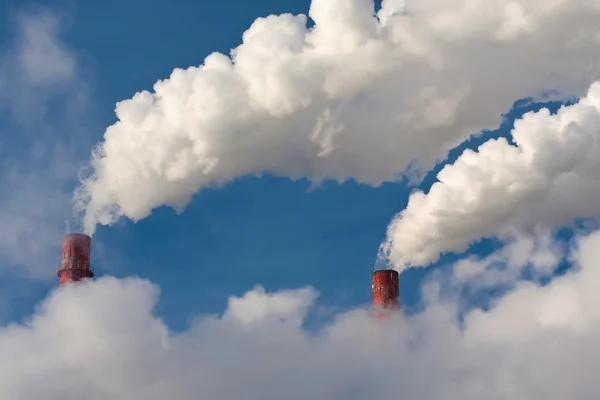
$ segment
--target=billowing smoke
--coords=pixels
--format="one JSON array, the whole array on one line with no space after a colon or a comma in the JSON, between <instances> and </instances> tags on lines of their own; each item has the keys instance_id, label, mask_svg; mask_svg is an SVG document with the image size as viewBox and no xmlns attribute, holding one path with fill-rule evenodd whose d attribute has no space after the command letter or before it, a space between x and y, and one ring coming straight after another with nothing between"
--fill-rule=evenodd
<instances>
[{"instance_id":1,"label":"billowing smoke","mask_svg":"<svg viewBox=\"0 0 600 400\"><path fill-rule=\"evenodd\" d=\"M199 190L209 186L219 186L244 175L265 173L294 179L305 177L314 182L326 179L341 181L351 179L373 185L402 178L402 174L416 176L470 134L499 125L499 117L518 98L543 95L549 89L563 96L580 95L594 78L598 78L600 1L524 0L506 1L426 0L410 3L407 11L403 1L385 0L375 16L373 0L313 0L309 14L315 26L308 29L306 16L281 15L258 19L244 34L242 44L231 51L231 55L209 54L202 66L174 70L170 78L157 82L152 91L144 91L116 105L117 122L105 130L104 139L93 152L90 175L84 179L75 196L77 210L84 212L85 232L92 234L97 224L113 224L121 215L137 221L148 216L154 208L167 204L181 212ZM403 260L421 262L434 258L434 250L423 254L403 255Z\"/></svg>"},{"instance_id":2,"label":"billowing smoke","mask_svg":"<svg viewBox=\"0 0 600 400\"><path fill-rule=\"evenodd\" d=\"M316 331L304 328L308 310L317 308L315 291L310 288L272 293L257 288L238 298L231 298L222 316L198 316L189 328L179 333L170 332L164 322L153 313L159 289L145 280L104 278L84 285L69 286L54 292L27 322L0 328L0 396L3 400L80 399L100 400L111 399L145 400L164 399L301 399L332 400L373 399L516 400L537 399L558 400L571 399L596 400L600 389L596 371L600 366L600 316L598 292L600 235L596 233L582 241L580 249L572 254L577 269L544 287L511 279L517 286L485 312L478 309L467 313L462 324L457 323L457 304L453 299L442 302L433 300L422 313L375 323L363 308L340 314ZM477 284L460 270L460 282Z\"/></svg>"},{"instance_id":3,"label":"billowing smoke","mask_svg":"<svg viewBox=\"0 0 600 400\"><path fill-rule=\"evenodd\" d=\"M408 265L424 265L437 260L442 252L462 252L473 242L483 237L491 237L512 231L540 227L548 229L560 224L568 224L577 218L594 218L600 216L600 184L597 179L600 174L600 82L596 82L590 88L586 96L574 105L562 107L554 116L546 109L529 113L515 122L511 135L515 146L503 138L487 141L476 151L466 150L454 164L445 166L438 174L438 180L427 194L417 191L411 195L407 206L389 226L387 240L382 249L396 268L401 269Z\"/></svg>"}]
</instances>

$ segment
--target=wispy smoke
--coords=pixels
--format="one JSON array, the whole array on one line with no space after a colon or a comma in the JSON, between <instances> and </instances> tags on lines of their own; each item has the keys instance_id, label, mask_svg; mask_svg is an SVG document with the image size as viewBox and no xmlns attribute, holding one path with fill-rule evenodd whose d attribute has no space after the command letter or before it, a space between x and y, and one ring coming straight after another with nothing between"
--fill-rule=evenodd
<instances>
[{"instance_id":1,"label":"wispy smoke","mask_svg":"<svg viewBox=\"0 0 600 400\"><path fill-rule=\"evenodd\" d=\"M373 185L396 179L413 161L425 168L471 134L498 125L500 115L518 98L540 95L551 88L564 95L580 95L593 79L600 77L595 63L600 54L597 38L597 23L600 13L597 1L503 1L427 0L411 3L407 13L403 2L385 1L375 17L372 0L313 0L309 15L316 25L308 30L306 15L274 15L256 20L243 36L243 43L232 51L230 56L214 53L200 66L174 70L170 78L156 83L152 92L146 90L116 105L117 122L107 129L103 140L92 153L92 171L75 194L76 209L85 212L84 222L87 233L93 233L97 224L113 224L121 215L137 221L146 218L154 208L167 204L181 213L196 192L207 186L221 186L243 175L264 173L293 178L307 177L310 181L351 179ZM403 255L405 259L420 262L434 256Z\"/></svg>"},{"instance_id":2,"label":"wispy smoke","mask_svg":"<svg viewBox=\"0 0 600 400\"><path fill-rule=\"evenodd\" d=\"M45 9L32 8L27 11L14 14L6 35L2 37L0 60L0 144L1 155L0 188L0 269L13 268L13 272L39 278L54 275L47 262L61 250L55 240L64 232L64 218L71 213L72 187L77 181L76 170L82 159L78 159L78 150L89 148L86 125L90 119L86 109L88 97L76 51L63 40L63 21L56 15Z\"/></svg>"}]
</instances>

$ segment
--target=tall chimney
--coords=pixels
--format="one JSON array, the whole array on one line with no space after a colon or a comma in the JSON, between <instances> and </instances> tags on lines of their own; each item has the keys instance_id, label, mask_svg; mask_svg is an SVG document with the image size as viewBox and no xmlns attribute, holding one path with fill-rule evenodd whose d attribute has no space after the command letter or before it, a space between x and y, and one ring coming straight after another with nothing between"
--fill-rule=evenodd
<instances>
[{"instance_id":1,"label":"tall chimney","mask_svg":"<svg viewBox=\"0 0 600 400\"><path fill-rule=\"evenodd\" d=\"M94 277L94 272L90 264L90 259L91 237L87 235L79 233L68 234L63 237L62 252L62 258L61 267L57 270L57 275L60 279L60 287L71 281L78 281Z\"/></svg>"},{"instance_id":2,"label":"tall chimney","mask_svg":"<svg viewBox=\"0 0 600 400\"><path fill-rule=\"evenodd\" d=\"M401 306L399 300L399 275L396 270L378 270L373 273L372 278L372 289L373 297L371 309L376 319L384 318L393 312L400 310Z\"/></svg>"}]
</instances>

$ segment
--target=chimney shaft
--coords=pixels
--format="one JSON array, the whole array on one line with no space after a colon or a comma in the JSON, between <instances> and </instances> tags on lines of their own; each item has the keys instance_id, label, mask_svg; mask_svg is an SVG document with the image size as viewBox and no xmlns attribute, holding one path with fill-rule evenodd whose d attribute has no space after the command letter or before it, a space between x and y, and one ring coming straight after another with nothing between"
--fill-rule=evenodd
<instances>
[{"instance_id":1,"label":"chimney shaft","mask_svg":"<svg viewBox=\"0 0 600 400\"><path fill-rule=\"evenodd\" d=\"M372 291L373 295L372 306L372 311L377 319L385 317L391 312L400 310L401 306L399 300L399 275L397 271L393 270L378 270L373 273L372 278Z\"/></svg>"},{"instance_id":2,"label":"chimney shaft","mask_svg":"<svg viewBox=\"0 0 600 400\"><path fill-rule=\"evenodd\" d=\"M62 260L61 265L56 274L60 279L60 287L71 281L78 281L94 277L94 272L90 264L90 259L91 237L87 235L79 233L68 234L63 237L62 252Z\"/></svg>"}]
</instances>

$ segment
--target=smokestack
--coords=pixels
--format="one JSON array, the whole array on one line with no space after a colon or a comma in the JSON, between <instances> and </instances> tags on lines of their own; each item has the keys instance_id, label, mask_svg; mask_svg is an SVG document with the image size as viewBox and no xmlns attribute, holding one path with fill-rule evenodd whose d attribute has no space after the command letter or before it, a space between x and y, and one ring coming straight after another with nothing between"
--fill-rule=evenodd
<instances>
[{"instance_id":1,"label":"smokestack","mask_svg":"<svg viewBox=\"0 0 600 400\"><path fill-rule=\"evenodd\" d=\"M62 252L62 258L61 267L57 270L57 275L60 279L60 287L71 281L78 281L94 277L94 271L90 264L90 259L91 237L87 235L79 233L72 234L68 234L63 237Z\"/></svg>"},{"instance_id":2,"label":"smokestack","mask_svg":"<svg viewBox=\"0 0 600 400\"><path fill-rule=\"evenodd\" d=\"M372 273L372 289L373 297L371 309L376 319L387 317L391 312L400 311L401 307L399 300L399 275L397 271L393 270L379 270Z\"/></svg>"}]
</instances>

